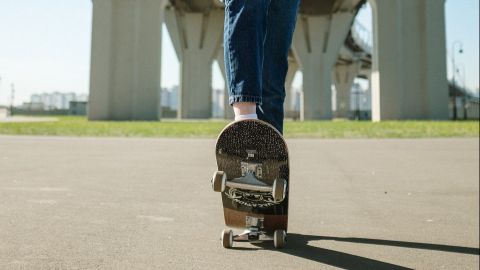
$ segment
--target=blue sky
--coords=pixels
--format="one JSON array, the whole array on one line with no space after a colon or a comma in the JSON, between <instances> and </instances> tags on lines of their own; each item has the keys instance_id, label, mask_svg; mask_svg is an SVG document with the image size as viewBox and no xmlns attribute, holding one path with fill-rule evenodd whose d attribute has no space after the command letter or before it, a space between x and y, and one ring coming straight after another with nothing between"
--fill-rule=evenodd
<instances>
[{"instance_id":1,"label":"blue sky","mask_svg":"<svg viewBox=\"0 0 480 270\"><path fill-rule=\"evenodd\" d=\"M0 104L9 104L11 83L15 85L16 92L15 97L16 105L29 100L31 94L56 91L65 92L88 93L89 83L92 1L85 0L0 0ZM449 78L451 73L451 46L454 41L462 41L464 53L456 56L456 60L460 67L459 79L463 82L463 68L466 72L466 85L472 89L477 89L479 85L479 0L446 0L446 7L448 66ZM171 86L178 83L178 61L164 27L163 52L162 65L170 68L162 68L162 86ZM367 6L357 19L368 28L371 28L371 12ZM213 85L217 88L223 87L223 81L217 67L214 65ZM300 84L298 78L294 84Z\"/></svg>"}]
</instances>

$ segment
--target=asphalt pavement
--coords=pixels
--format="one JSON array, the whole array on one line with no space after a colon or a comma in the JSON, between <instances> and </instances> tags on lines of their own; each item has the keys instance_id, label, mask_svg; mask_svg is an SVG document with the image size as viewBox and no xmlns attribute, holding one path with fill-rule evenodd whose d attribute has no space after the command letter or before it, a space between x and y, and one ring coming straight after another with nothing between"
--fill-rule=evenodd
<instances>
[{"instance_id":1,"label":"asphalt pavement","mask_svg":"<svg viewBox=\"0 0 480 270\"><path fill-rule=\"evenodd\" d=\"M214 139L85 138L17 136L0 136L0 269L337 269L479 269L479 139L420 139L346 140L294 139L288 141L290 153L291 176L289 231L287 248L275 251L272 243L257 245L236 242L233 249L223 249L219 236L224 226L220 194L211 191L210 178L215 168Z\"/></svg>"}]
</instances>

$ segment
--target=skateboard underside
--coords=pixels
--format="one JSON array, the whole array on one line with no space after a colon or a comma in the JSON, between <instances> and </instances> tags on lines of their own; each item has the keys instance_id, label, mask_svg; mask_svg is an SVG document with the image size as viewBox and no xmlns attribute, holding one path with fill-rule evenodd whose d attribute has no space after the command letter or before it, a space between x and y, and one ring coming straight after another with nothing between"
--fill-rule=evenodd
<instances>
[{"instance_id":1,"label":"skateboard underside","mask_svg":"<svg viewBox=\"0 0 480 270\"><path fill-rule=\"evenodd\" d=\"M257 228L267 235L272 235L275 230L287 230L288 222L288 198L289 176L288 151L282 135L271 126L262 121L256 120L246 120L232 123L223 130L217 141L216 148L216 155L218 171L225 172L227 184L221 193L226 226L237 228ZM277 190L280 182L284 185L283 196L274 197L272 191L277 185Z\"/></svg>"}]
</instances>

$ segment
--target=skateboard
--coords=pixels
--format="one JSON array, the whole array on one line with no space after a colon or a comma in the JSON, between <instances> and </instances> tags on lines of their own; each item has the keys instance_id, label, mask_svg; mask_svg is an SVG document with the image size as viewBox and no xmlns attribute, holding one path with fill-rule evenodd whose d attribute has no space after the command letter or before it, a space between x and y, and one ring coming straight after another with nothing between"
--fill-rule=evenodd
<instances>
[{"instance_id":1,"label":"skateboard","mask_svg":"<svg viewBox=\"0 0 480 270\"><path fill-rule=\"evenodd\" d=\"M287 146L283 137L272 125L260 120L240 120L227 125L220 134L216 143L216 158L218 170L214 173L211 181L213 190L221 193L225 223L227 227L246 230L243 234L233 235L232 229L225 229L222 233L222 243L225 248L232 248L234 241L246 241L255 243L273 240L275 248L283 248L286 242L288 219L289 167Z\"/></svg>"}]
</instances>

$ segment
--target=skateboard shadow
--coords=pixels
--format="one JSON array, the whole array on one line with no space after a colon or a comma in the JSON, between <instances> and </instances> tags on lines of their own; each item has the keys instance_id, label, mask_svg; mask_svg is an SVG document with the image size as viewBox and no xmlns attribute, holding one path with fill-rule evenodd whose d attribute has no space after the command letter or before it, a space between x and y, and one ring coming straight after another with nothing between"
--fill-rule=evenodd
<instances>
[{"instance_id":1,"label":"skateboard shadow","mask_svg":"<svg viewBox=\"0 0 480 270\"><path fill-rule=\"evenodd\" d=\"M401 269L412 269L406 267L363 257L351 254L308 245L309 241L315 241L324 240L366 244L393 246L400 247L441 251L477 255L480 253L480 249L467 247L411 242L388 240L361 238L349 238L322 236L305 235L299 234L289 233L288 238L287 247L278 251L295 256L340 268L347 269L390 269L394 270ZM271 242L270 243L254 244L258 247L269 249L273 249Z\"/></svg>"}]
</instances>

